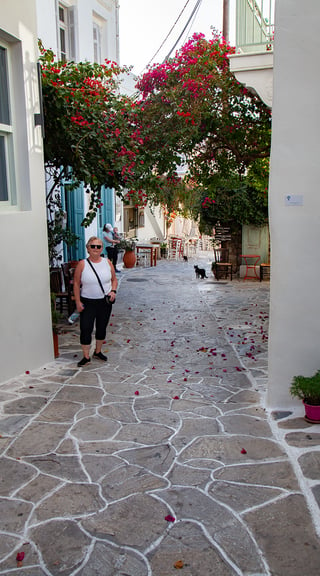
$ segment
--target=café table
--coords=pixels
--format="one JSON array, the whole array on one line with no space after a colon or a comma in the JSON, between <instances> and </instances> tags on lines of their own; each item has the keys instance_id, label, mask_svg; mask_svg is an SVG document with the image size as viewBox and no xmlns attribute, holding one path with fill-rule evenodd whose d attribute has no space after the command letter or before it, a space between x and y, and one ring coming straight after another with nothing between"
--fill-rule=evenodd
<instances>
[{"instance_id":1,"label":"caf\u00e9 table","mask_svg":"<svg viewBox=\"0 0 320 576\"><path fill-rule=\"evenodd\" d=\"M257 272L256 267L257 267L260 260L260 255L254 254L243 254L239 256L245 261L246 268L246 272L244 278L244 280L251 279L256 279L260 280L260 276ZM253 271L253 275L252 276L252 272L249 271Z\"/></svg>"}]
</instances>

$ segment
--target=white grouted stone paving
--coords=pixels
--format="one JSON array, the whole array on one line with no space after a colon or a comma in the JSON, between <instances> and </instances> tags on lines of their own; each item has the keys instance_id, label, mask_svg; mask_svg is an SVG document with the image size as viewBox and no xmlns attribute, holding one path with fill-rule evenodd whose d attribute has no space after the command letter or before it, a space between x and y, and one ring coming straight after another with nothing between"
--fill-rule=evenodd
<instances>
[{"instance_id":1,"label":"white grouted stone paving","mask_svg":"<svg viewBox=\"0 0 320 576\"><path fill-rule=\"evenodd\" d=\"M264 395L267 379L267 355L269 282L216 282L210 273L210 260L204 256L200 263L208 269L208 280L196 280L192 262L160 261L156 267L123 271L104 350L109 362L93 361L83 369L76 368L80 355L78 326L67 327L60 337L60 359L30 374L0 385L0 573L30 576L171 576L179 571L185 576L319 576L320 546L317 534L320 496L319 449L320 427L307 425L300 412L269 415L264 408ZM16 556L24 551L22 566L17 567Z\"/></svg>"}]
</instances>

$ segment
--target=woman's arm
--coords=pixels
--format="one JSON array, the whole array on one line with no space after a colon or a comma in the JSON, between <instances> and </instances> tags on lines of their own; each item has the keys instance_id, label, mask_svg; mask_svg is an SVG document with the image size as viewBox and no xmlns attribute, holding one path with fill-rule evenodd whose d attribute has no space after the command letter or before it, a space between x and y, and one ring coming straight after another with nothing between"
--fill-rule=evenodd
<instances>
[{"instance_id":1,"label":"woman's arm","mask_svg":"<svg viewBox=\"0 0 320 576\"><path fill-rule=\"evenodd\" d=\"M115 242L113 238L108 236L107 234L103 234L104 239L108 242L114 244Z\"/></svg>"},{"instance_id":2,"label":"woman's arm","mask_svg":"<svg viewBox=\"0 0 320 576\"><path fill-rule=\"evenodd\" d=\"M78 312L81 313L84 308L84 307L80 299L80 291L81 277L84 267L84 260L81 260L78 264L75 270L73 278L73 289L76 306Z\"/></svg>"},{"instance_id":3,"label":"woman's arm","mask_svg":"<svg viewBox=\"0 0 320 576\"><path fill-rule=\"evenodd\" d=\"M115 300L116 296L116 292L118 284L118 282L115 271L114 267L111 261L108 258L108 262L110 266L111 272L111 289L108 295L110 299L111 303L112 302Z\"/></svg>"}]
</instances>

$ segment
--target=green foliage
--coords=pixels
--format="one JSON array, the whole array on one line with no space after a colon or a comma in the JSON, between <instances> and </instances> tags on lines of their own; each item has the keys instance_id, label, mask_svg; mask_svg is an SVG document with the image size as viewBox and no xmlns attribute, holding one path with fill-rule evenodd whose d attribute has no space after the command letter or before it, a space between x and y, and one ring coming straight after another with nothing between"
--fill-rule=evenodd
<instances>
[{"instance_id":1,"label":"green foliage","mask_svg":"<svg viewBox=\"0 0 320 576\"><path fill-rule=\"evenodd\" d=\"M56 308L56 294L53 292L50 293L51 303L51 307L52 327L53 331L56 332L58 331L58 325L62 318L63 318L62 314L59 313Z\"/></svg>"},{"instance_id":2,"label":"green foliage","mask_svg":"<svg viewBox=\"0 0 320 576\"><path fill-rule=\"evenodd\" d=\"M136 246L137 238L121 238L120 242L117 245L118 249L123 250L124 250L127 252L134 251Z\"/></svg>"},{"instance_id":3,"label":"green foliage","mask_svg":"<svg viewBox=\"0 0 320 576\"><path fill-rule=\"evenodd\" d=\"M318 370L313 376L309 377L305 377L300 375L293 378L292 383L290 387L290 392L292 396L304 400L307 404L316 406L320 405L320 370Z\"/></svg>"}]
</instances>

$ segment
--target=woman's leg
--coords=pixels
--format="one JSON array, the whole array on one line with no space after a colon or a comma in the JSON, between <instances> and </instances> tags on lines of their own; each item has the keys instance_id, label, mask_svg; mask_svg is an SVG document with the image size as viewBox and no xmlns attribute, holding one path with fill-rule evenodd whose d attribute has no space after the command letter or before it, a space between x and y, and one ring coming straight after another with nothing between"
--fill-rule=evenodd
<instances>
[{"instance_id":1,"label":"woman's leg","mask_svg":"<svg viewBox=\"0 0 320 576\"><path fill-rule=\"evenodd\" d=\"M85 297L82 301L84 306L84 310L80 313L80 342L83 352L84 357L88 359L90 356L90 348L96 312L95 300L85 299Z\"/></svg>"},{"instance_id":2,"label":"woman's leg","mask_svg":"<svg viewBox=\"0 0 320 576\"><path fill-rule=\"evenodd\" d=\"M105 299L100 299L102 300L97 301L96 327L96 346L95 353L98 354L101 352L102 346L106 336L106 331L107 327L110 317L112 309L112 305L108 303Z\"/></svg>"},{"instance_id":3,"label":"woman's leg","mask_svg":"<svg viewBox=\"0 0 320 576\"><path fill-rule=\"evenodd\" d=\"M113 261L114 247L110 246L109 246L106 248L107 254L108 259L112 262Z\"/></svg>"},{"instance_id":4,"label":"woman's leg","mask_svg":"<svg viewBox=\"0 0 320 576\"><path fill-rule=\"evenodd\" d=\"M116 268L117 261L118 255L118 248L115 246L113 249L113 257L112 262L114 266L115 270Z\"/></svg>"}]
</instances>

